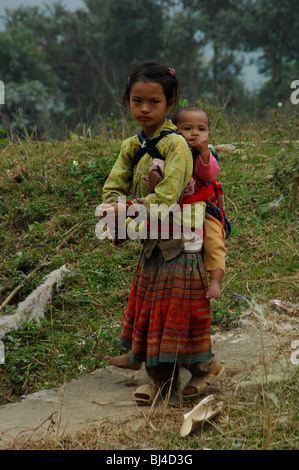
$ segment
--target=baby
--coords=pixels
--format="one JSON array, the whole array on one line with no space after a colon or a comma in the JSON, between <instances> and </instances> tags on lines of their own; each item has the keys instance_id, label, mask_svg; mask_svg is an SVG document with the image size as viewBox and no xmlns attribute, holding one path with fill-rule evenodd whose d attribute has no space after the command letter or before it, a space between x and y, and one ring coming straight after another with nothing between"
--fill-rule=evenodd
<instances>
[{"instance_id":1,"label":"baby","mask_svg":"<svg viewBox=\"0 0 299 470\"><path fill-rule=\"evenodd\" d=\"M208 146L209 139L211 134L209 118L206 112L197 107L189 107L177 111L173 116L172 120L177 127L177 131L181 133L185 138L190 146L192 151L194 162L193 178L195 179L198 188L202 189L207 186L207 181L211 180L215 177L219 170L216 159L212 154ZM220 221L206 212L204 223L204 264L206 269L210 274L210 283L206 293L206 297L211 298L219 298L221 293L221 283L225 269L225 257L226 251L223 233L223 226ZM203 195L203 199L206 203L208 199Z\"/></svg>"}]
</instances>

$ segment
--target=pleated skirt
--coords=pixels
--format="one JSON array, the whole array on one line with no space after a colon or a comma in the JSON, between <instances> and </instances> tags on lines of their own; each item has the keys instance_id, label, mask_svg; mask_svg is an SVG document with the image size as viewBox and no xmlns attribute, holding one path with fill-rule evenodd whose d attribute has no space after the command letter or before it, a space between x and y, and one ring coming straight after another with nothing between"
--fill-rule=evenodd
<instances>
[{"instance_id":1,"label":"pleated skirt","mask_svg":"<svg viewBox=\"0 0 299 470\"><path fill-rule=\"evenodd\" d=\"M126 308L122 319L120 341L121 346L131 350L131 362L137 363L144 362L148 366L156 366L162 363L173 363L192 364L202 361L208 361L212 356L210 331L211 325L211 318L210 301L204 297L207 287L207 279L201 253L183 252L175 258L169 261L165 261L160 250L156 247L148 260L142 252L134 275Z\"/></svg>"}]
</instances>

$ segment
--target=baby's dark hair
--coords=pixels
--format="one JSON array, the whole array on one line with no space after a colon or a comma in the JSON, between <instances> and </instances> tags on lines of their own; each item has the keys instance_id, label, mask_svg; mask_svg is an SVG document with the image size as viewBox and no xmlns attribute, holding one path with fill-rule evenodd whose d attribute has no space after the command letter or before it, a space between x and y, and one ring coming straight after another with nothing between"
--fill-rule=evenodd
<instances>
[{"instance_id":1,"label":"baby's dark hair","mask_svg":"<svg viewBox=\"0 0 299 470\"><path fill-rule=\"evenodd\" d=\"M183 111L196 111L204 113L206 115L208 123L208 127L210 128L210 120L208 114L202 109L198 107L194 106L189 106L187 107L179 108L172 114L171 119L174 125L177 125L179 121L180 115Z\"/></svg>"},{"instance_id":2,"label":"baby's dark hair","mask_svg":"<svg viewBox=\"0 0 299 470\"><path fill-rule=\"evenodd\" d=\"M132 70L130 75L129 75L126 87L122 100L125 107L128 107L131 89L134 84L139 81L147 81L159 83L163 88L167 103L169 105L170 100L174 99L174 106L178 104L180 93L180 86L174 70L168 66L153 62L148 61L138 65Z\"/></svg>"}]
</instances>

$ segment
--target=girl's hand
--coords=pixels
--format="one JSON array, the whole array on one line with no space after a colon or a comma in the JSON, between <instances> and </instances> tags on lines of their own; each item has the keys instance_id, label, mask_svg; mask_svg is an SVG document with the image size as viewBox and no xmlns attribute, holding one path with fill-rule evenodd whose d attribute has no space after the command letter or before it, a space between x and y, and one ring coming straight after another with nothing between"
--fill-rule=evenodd
<instances>
[{"instance_id":1,"label":"girl's hand","mask_svg":"<svg viewBox=\"0 0 299 470\"><path fill-rule=\"evenodd\" d=\"M113 238L117 238L118 227L125 224L125 222L127 211L127 205L120 203L104 203L97 207L97 216L103 217L104 221L107 225L107 230Z\"/></svg>"}]
</instances>

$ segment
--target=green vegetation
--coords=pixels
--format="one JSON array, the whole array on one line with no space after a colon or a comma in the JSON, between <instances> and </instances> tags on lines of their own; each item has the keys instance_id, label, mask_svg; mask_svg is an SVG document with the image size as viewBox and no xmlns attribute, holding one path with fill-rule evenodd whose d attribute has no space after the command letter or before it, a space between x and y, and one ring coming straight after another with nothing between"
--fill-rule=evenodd
<instances>
[{"instance_id":1,"label":"green vegetation","mask_svg":"<svg viewBox=\"0 0 299 470\"><path fill-rule=\"evenodd\" d=\"M5 350L5 364L0 366L0 404L13 402L22 395L46 388L52 388L72 379L87 374L105 365L105 355L119 353L118 344L119 327L140 250L139 241L129 241L117 247L107 241L101 242L95 237L95 210L101 199L101 188L118 154L121 138L132 131L133 124L121 122L115 126L121 133L101 134L95 138L72 136L71 140L41 142L21 141L17 144L5 143L0 150L0 300L1 304L21 284L22 286L4 309L4 314L13 313L19 303L41 284L48 273L66 264L72 273L65 278L59 291L55 291L46 311L45 318L40 324L27 323L20 331L10 333L4 338ZM210 108L212 115L212 144L233 143L236 147L235 153L221 154L221 179L225 192L227 216L232 223L232 234L228 241L227 271L223 283L222 298L212 302L213 328L230 328L236 324L247 305L237 299L247 295L264 304L272 299L281 299L287 304L297 302L298 287L296 275L298 266L297 223L298 143L295 139L299 121L297 111L281 108L270 114L264 122L241 123L227 120L220 108ZM232 415L225 431L229 437L224 446L229 447L228 440L233 436L232 421L237 420L234 442L242 442L244 429L248 448L254 443L248 438L250 423L244 423L245 413L255 407L248 397L238 397L243 404L240 408L232 406ZM294 448L294 424L287 428L282 420L279 436L274 433L279 447ZM283 393L288 399L293 414L296 394L293 383L288 383ZM211 440L221 448L222 434L214 441L217 430L210 427L210 435L205 433L206 445L211 446ZM253 419L251 431L260 434L260 446L264 443L263 422ZM164 446L183 445L166 439ZM268 205L275 200L283 201L277 208ZM197 447L193 437L186 445ZM272 440L269 447L277 448ZM288 410L286 405L282 415Z\"/></svg>"},{"instance_id":2,"label":"green vegetation","mask_svg":"<svg viewBox=\"0 0 299 470\"><path fill-rule=\"evenodd\" d=\"M31 136L38 140L51 138L60 139L68 138L70 129L74 133L78 124L98 131L112 112L119 120L124 114L120 103L129 72L134 64L147 60L154 60L167 63L174 68L182 86L183 96L191 102L205 97L215 103L226 104L226 112L230 114L236 112L243 116L262 116L267 107L275 108L279 102L290 103L290 84L298 78L299 68L298 38L299 4L291 0L281 0L275 4L270 0L178 0L144 0L138 3L134 0L85 0L83 8L76 11L69 11L61 2L55 1L33 7L8 8L3 19L3 27L0 33L0 79L5 85L5 105L0 106L0 127L5 128L11 140ZM248 59L247 53L258 70L263 74L264 84L255 90L248 89L247 72L243 67Z\"/></svg>"}]
</instances>

